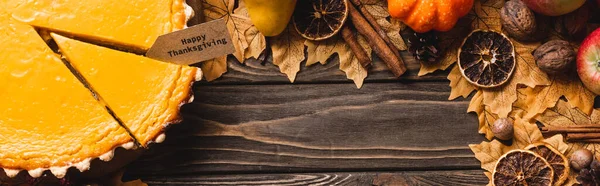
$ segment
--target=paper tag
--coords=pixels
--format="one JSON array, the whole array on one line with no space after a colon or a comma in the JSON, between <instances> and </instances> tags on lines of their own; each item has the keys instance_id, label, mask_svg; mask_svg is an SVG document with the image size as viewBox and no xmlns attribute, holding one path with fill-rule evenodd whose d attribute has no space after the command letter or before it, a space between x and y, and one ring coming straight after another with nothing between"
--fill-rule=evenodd
<instances>
[{"instance_id":1,"label":"paper tag","mask_svg":"<svg viewBox=\"0 0 600 186\"><path fill-rule=\"evenodd\" d=\"M146 56L150 58L182 65L188 65L215 58L235 52L229 33L226 26L226 22L222 19L218 19L167 34L159 36L151 48L147 51Z\"/></svg>"}]
</instances>

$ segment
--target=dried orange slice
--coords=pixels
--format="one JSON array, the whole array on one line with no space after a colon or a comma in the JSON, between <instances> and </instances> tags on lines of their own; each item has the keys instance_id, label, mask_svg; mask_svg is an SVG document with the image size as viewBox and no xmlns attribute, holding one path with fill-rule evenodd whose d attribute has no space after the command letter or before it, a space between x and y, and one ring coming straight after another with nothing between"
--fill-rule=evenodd
<instances>
[{"instance_id":1,"label":"dried orange slice","mask_svg":"<svg viewBox=\"0 0 600 186\"><path fill-rule=\"evenodd\" d=\"M504 34L488 30L474 30L464 41L458 51L458 64L462 74L469 82L477 86L486 88L499 86L507 82L513 74L516 64L514 47L512 43Z\"/></svg>"},{"instance_id":2,"label":"dried orange slice","mask_svg":"<svg viewBox=\"0 0 600 186\"><path fill-rule=\"evenodd\" d=\"M500 157L496 164L495 168L492 174L492 182L494 186L515 185L526 185L547 186L551 186L553 182L554 172L551 166L544 158L529 150L512 150Z\"/></svg>"},{"instance_id":3,"label":"dried orange slice","mask_svg":"<svg viewBox=\"0 0 600 186\"><path fill-rule=\"evenodd\" d=\"M348 0L303 0L298 2L295 9L293 21L295 29L297 30L300 35L309 40L323 40L331 37L340 31L348 15Z\"/></svg>"},{"instance_id":4,"label":"dried orange slice","mask_svg":"<svg viewBox=\"0 0 600 186\"><path fill-rule=\"evenodd\" d=\"M534 152L544 158L552 167L554 171L554 177L553 181L554 185L561 185L565 181L566 181L569 175L570 170L569 161L562 153L551 146L545 143L534 143L525 148L526 149Z\"/></svg>"}]
</instances>

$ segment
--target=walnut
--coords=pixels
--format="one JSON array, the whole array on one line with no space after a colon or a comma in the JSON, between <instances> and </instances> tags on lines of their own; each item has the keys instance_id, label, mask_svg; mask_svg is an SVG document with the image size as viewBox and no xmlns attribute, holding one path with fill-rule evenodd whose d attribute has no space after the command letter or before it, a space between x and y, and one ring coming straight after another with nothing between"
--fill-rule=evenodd
<instances>
[{"instance_id":1,"label":"walnut","mask_svg":"<svg viewBox=\"0 0 600 186\"><path fill-rule=\"evenodd\" d=\"M577 55L575 51L567 41L561 40L552 40L545 43L533 51L533 55L537 65L541 70L549 74L554 75L568 72L571 68L575 60Z\"/></svg>"},{"instance_id":2,"label":"walnut","mask_svg":"<svg viewBox=\"0 0 600 186\"><path fill-rule=\"evenodd\" d=\"M525 41L530 41L535 37L531 37L538 31L535 14L520 0L512 0L505 3L500 12L501 22L504 31L508 33L508 35L518 40Z\"/></svg>"}]
</instances>

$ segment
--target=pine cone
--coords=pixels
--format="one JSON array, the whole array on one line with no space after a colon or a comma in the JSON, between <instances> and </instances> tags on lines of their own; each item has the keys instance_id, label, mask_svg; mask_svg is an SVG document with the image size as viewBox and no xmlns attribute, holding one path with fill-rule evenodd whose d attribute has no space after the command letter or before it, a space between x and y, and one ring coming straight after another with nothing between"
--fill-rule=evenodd
<instances>
[{"instance_id":1,"label":"pine cone","mask_svg":"<svg viewBox=\"0 0 600 186\"><path fill-rule=\"evenodd\" d=\"M432 63L436 62L439 56L438 43L438 38L435 32L419 33L415 32L408 40L409 46L410 44L409 50L417 60L424 62Z\"/></svg>"},{"instance_id":2,"label":"pine cone","mask_svg":"<svg viewBox=\"0 0 600 186\"><path fill-rule=\"evenodd\" d=\"M595 186L600 185L600 163L596 160L594 160L591 165L589 169L586 168L582 169L576 179L581 185L586 186Z\"/></svg>"}]
</instances>

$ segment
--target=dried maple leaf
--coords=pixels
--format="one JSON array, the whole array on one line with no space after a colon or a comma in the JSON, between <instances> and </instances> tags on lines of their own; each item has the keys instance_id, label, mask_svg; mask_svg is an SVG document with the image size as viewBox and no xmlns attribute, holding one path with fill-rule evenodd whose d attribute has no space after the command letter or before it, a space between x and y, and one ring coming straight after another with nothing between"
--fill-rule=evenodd
<instances>
[{"instance_id":1,"label":"dried maple leaf","mask_svg":"<svg viewBox=\"0 0 600 186\"><path fill-rule=\"evenodd\" d=\"M346 44L343 40L336 36L325 40L317 41L307 40L303 43L307 46L307 53L308 53L307 57L306 66L310 66L317 63L326 64L328 59L340 49L338 48L345 48Z\"/></svg>"},{"instance_id":2,"label":"dried maple leaf","mask_svg":"<svg viewBox=\"0 0 600 186\"><path fill-rule=\"evenodd\" d=\"M300 69L300 63L305 59L304 50L304 43L305 39L298 34L293 27L294 26L290 24L281 34L273 38L271 45L271 49L273 54L273 64L277 65L282 73L286 74L289 80L293 83L295 79L297 73Z\"/></svg>"},{"instance_id":3,"label":"dried maple leaf","mask_svg":"<svg viewBox=\"0 0 600 186\"><path fill-rule=\"evenodd\" d=\"M511 145L508 146L497 140L494 140L490 142L483 142L480 144L471 144L469 146L474 153L476 158L481 162L481 168L487 171L486 175L490 179L490 183L487 185L491 185L491 174L495 168L497 160L503 155L511 150L518 149L523 149L531 144L539 142L545 142L557 149L561 150L565 150L566 144L562 141L562 136L558 135L548 139L544 140L543 136L536 125L520 118L516 116L514 124L514 136Z\"/></svg>"},{"instance_id":4,"label":"dried maple leaf","mask_svg":"<svg viewBox=\"0 0 600 186\"><path fill-rule=\"evenodd\" d=\"M387 8L387 2L379 0L360 0L362 4L367 10L375 18L377 22L386 33L389 38L394 46L399 50L406 50L407 47L400 33L406 26L400 21L396 19L391 19L389 12ZM387 19L390 18L390 20Z\"/></svg>"},{"instance_id":5,"label":"dried maple leaf","mask_svg":"<svg viewBox=\"0 0 600 186\"><path fill-rule=\"evenodd\" d=\"M530 106L528 113L525 117L528 118L533 118L538 114L544 112L547 108L551 108L555 106L560 97L564 95L572 107L577 107L587 114L592 114L594 99L596 95L594 94L586 88L575 74L571 74L568 76L559 76L551 77L550 84L549 86L539 86L527 91L527 102Z\"/></svg>"},{"instance_id":6,"label":"dried maple leaf","mask_svg":"<svg viewBox=\"0 0 600 186\"><path fill-rule=\"evenodd\" d=\"M352 79L357 87L357 88L361 88L364 80L367 76L367 71L360 63L348 45L344 45L344 47L338 47L336 52L337 52L340 58L340 62L339 66L340 70L345 72L348 79ZM364 37L358 35L357 39L359 43L365 50L368 56L371 56L372 51Z\"/></svg>"},{"instance_id":7,"label":"dried maple leaf","mask_svg":"<svg viewBox=\"0 0 600 186\"><path fill-rule=\"evenodd\" d=\"M201 63L201 67L200 68L202 69L203 75L208 82L212 81L220 77L223 73L227 72L227 56L224 56L220 57L205 61Z\"/></svg>"},{"instance_id":8,"label":"dried maple leaf","mask_svg":"<svg viewBox=\"0 0 600 186\"><path fill-rule=\"evenodd\" d=\"M248 24L250 22L243 22L247 24L241 24L240 25L241 30L245 30L244 35L248 46L244 52L244 59L247 59L253 57L257 60L266 47L266 39L264 35L252 24ZM241 19L244 17L249 19L249 14L247 9L245 5L245 1L239 1L238 8L235 9L234 14Z\"/></svg>"},{"instance_id":9,"label":"dried maple leaf","mask_svg":"<svg viewBox=\"0 0 600 186\"><path fill-rule=\"evenodd\" d=\"M491 140L495 136L491 130L493 123L500 117L496 114L492 113L489 106L483 104L483 91L479 90L472 98L468 108L468 112L474 112L478 115L479 125L479 133L485 135L486 139ZM522 93L521 88L517 93L518 97L517 102L513 106L513 111L508 118L512 118L513 120L518 117L521 118L526 112L524 111L528 108L523 103L526 98L525 94ZM524 120L529 121L529 118Z\"/></svg>"},{"instance_id":10,"label":"dried maple leaf","mask_svg":"<svg viewBox=\"0 0 600 186\"><path fill-rule=\"evenodd\" d=\"M450 82L451 92L449 97L448 100L452 100L457 98L461 96L466 99L472 92L476 90L476 87L466 80L462 74L458 65L455 65L449 74L447 78Z\"/></svg>"},{"instance_id":11,"label":"dried maple leaf","mask_svg":"<svg viewBox=\"0 0 600 186\"><path fill-rule=\"evenodd\" d=\"M232 42L236 50L233 54L239 62L244 63L244 52L248 47L248 43L246 40L245 32L252 24L249 17L245 16L242 14L235 14L233 9L235 4L235 0L202 0L203 13L207 21L223 18L227 23L227 27L231 36Z\"/></svg>"}]
</instances>

